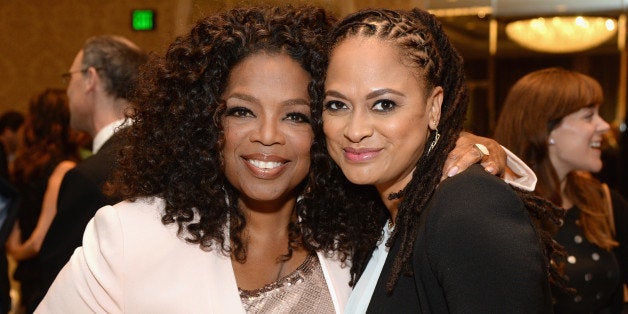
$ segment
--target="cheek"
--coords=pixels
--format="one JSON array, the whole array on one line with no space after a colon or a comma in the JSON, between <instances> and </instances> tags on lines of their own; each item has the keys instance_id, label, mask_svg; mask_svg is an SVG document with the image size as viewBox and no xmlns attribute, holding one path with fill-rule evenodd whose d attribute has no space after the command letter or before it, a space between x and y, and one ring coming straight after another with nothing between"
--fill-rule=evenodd
<instances>
[{"instance_id":1,"label":"cheek","mask_svg":"<svg viewBox=\"0 0 628 314\"><path fill-rule=\"evenodd\" d=\"M336 134L335 130L337 129L337 122L335 118L331 117L326 114L323 114L322 120L323 126L323 131L326 137L326 138L331 139L333 138L334 134Z\"/></svg>"},{"instance_id":2,"label":"cheek","mask_svg":"<svg viewBox=\"0 0 628 314\"><path fill-rule=\"evenodd\" d=\"M379 133L383 135L392 141L394 141L405 144L402 146L412 147L421 146L424 144L427 133L427 129L423 130L420 125L423 125L422 117L417 117L416 119L408 120L387 121L379 124L377 128L378 128Z\"/></svg>"},{"instance_id":3,"label":"cheek","mask_svg":"<svg viewBox=\"0 0 628 314\"><path fill-rule=\"evenodd\" d=\"M238 132L236 128L230 128L229 126L225 126L223 134L224 138L224 142L221 154L225 165L232 163L235 156L236 147L241 144L242 140L244 136L243 132Z\"/></svg>"},{"instance_id":4,"label":"cheek","mask_svg":"<svg viewBox=\"0 0 628 314\"><path fill-rule=\"evenodd\" d=\"M300 159L305 159L309 164L311 146L312 146L314 139L314 133L310 130L305 132L291 136L291 145Z\"/></svg>"}]
</instances>

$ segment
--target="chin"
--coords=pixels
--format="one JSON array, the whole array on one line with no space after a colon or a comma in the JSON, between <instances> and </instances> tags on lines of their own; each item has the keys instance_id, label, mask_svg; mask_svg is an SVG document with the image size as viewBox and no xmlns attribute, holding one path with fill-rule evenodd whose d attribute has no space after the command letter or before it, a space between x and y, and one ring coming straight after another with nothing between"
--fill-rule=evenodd
<instances>
[{"instance_id":1,"label":"chin","mask_svg":"<svg viewBox=\"0 0 628 314\"><path fill-rule=\"evenodd\" d=\"M345 172L345 175L349 181L355 184L360 185L373 185L374 181L372 180L372 176L370 176L359 174L355 175L347 174Z\"/></svg>"}]
</instances>

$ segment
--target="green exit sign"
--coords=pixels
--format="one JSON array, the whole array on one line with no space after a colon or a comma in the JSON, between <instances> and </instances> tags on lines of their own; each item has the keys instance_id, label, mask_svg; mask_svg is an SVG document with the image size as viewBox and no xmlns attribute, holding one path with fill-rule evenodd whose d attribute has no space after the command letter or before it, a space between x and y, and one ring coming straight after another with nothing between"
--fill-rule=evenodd
<instances>
[{"instance_id":1,"label":"green exit sign","mask_svg":"<svg viewBox=\"0 0 628 314\"><path fill-rule=\"evenodd\" d=\"M155 26L155 12L152 10L147 10L144 9L140 10L132 10L132 26L133 30L140 31L144 31L153 30Z\"/></svg>"}]
</instances>

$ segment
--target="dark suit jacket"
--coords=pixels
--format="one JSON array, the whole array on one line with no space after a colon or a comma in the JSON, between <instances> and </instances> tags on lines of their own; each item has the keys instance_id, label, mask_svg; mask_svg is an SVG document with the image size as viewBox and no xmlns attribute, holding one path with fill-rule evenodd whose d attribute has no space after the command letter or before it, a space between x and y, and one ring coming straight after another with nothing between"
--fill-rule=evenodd
<instances>
[{"instance_id":1,"label":"dark suit jacket","mask_svg":"<svg viewBox=\"0 0 628 314\"><path fill-rule=\"evenodd\" d=\"M69 259L76 248L81 246L83 233L87 224L99 208L116 203L120 200L104 196L101 189L114 170L119 150L126 142L123 129L113 135L109 140L105 142L98 152L81 162L74 168L66 173L61 184L57 205L57 213L43 242L39 255L42 267L43 290L39 299L42 299L58 273Z\"/></svg>"},{"instance_id":2,"label":"dark suit jacket","mask_svg":"<svg viewBox=\"0 0 628 314\"><path fill-rule=\"evenodd\" d=\"M420 228L415 242L412 261L413 276L401 276L391 295L387 295L385 285L389 277L393 257L399 250L399 240L392 246L369 305L368 313L540 313L551 312L551 297L542 249L534 228L522 202L515 192L502 181L484 171L481 166L477 165L464 172L442 182L432 198L425 212L421 214Z\"/></svg>"}]
</instances>

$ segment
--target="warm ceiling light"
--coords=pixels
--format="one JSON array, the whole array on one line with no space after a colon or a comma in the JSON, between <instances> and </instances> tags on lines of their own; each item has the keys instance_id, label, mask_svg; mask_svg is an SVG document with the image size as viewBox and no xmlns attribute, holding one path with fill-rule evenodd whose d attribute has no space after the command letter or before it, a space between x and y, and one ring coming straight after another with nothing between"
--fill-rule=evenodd
<instances>
[{"instance_id":1,"label":"warm ceiling light","mask_svg":"<svg viewBox=\"0 0 628 314\"><path fill-rule=\"evenodd\" d=\"M512 22L506 25L506 32L509 38L526 48L540 52L559 53L566 53L586 50L597 46L611 38L617 31L616 20L602 17L564 16L558 17L528 19Z\"/></svg>"}]
</instances>

